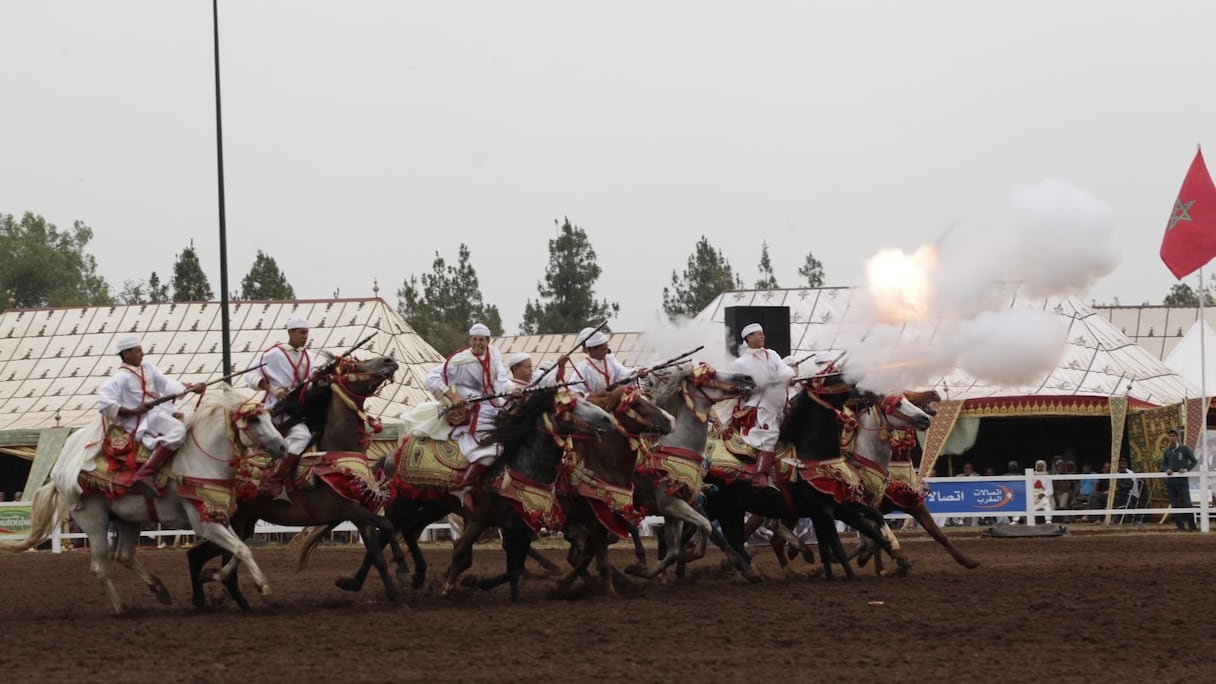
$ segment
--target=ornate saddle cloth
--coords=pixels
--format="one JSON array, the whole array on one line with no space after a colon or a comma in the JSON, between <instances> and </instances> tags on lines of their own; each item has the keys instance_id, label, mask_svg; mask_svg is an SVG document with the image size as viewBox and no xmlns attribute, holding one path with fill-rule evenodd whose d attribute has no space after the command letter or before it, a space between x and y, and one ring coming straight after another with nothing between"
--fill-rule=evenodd
<instances>
[{"instance_id":1,"label":"ornate saddle cloth","mask_svg":"<svg viewBox=\"0 0 1216 684\"><path fill-rule=\"evenodd\" d=\"M560 470L557 489L560 494L567 496L576 496L587 500L598 521L611 533L622 538L628 537L630 527L636 526L646 514L645 509L635 509L633 505L633 484L631 480L627 486L615 485L604 480L593 470L585 465L580 457L575 456L572 464Z\"/></svg>"},{"instance_id":2,"label":"ornate saddle cloth","mask_svg":"<svg viewBox=\"0 0 1216 684\"><path fill-rule=\"evenodd\" d=\"M739 480L751 482L758 450L746 443L738 433L733 433L725 440L710 438L707 442L706 452L708 463L708 474L718 480L729 484ZM797 459L792 445L779 445L775 460L777 476L787 482L792 481Z\"/></svg>"},{"instance_id":3,"label":"ornate saddle cloth","mask_svg":"<svg viewBox=\"0 0 1216 684\"><path fill-rule=\"evenodd\" d=\"M451 489L462 471L468 468L468 463L454 440L436 440L424 435L412 435L403 442L396 455L396 473L393 480L398 492L407 494L411 498L438 498Z\"/></svg>"},{"instance_id":4,"label":"ornate saddle cloth","mask_svg":"<svg viewBox=\"0 0 1216 684\"><path fill-rule=\"evenodd\" d=\"M93 468L82 469L77 479L82 490L87 493L97 494L113 499L126 495L133 483L135 475L150 456L150 451L132 435L116 425L109 425L105 440L85 447L97 451L92 458ZM162 471L155 473L150 483L158 492L162 492L169 476Z\"/></svg>"},{"instance_id":5,"label":"ornate saddle cloth","mask_svg":"<svg viewBox=\"0 0 1216 684\"><path fill-rule=\"evenodd\" d=\"M559 531L564 526L565 516L555 493L553 485L533 480L510 468L504 468L487 483L494 493L510 500L518 513L533 532L538 532L543 528Z\"/></svg>"},{"instance_id":6,"label":"ornate saddle cloth","mask_svg":"<svg viewBox=\"0 0 1216 684\"><path fill-rule=\"evenodd\" d=\"M857 469L851 466L843 456L838 458L814 461L810 460L800 462L797 470L799 478L821 493L831 496L839 503L848 501L864 503L866 499L865 489Z\"/></svg>"},{"instance_id":7,"label":"ornate saddle cloth","mask_svg":"<svg viewBox=\"0 0 1216 684\"><path fill-rule=\"evenodd\" d=\"M924 502L928 495L929 489L910 460L893 460L888 467L889 477L885 491L887 497L897 508L904 509L916 508Z\"/></svg>"},{"instance_id":8,"label":"ornate saddle cloth","mask_svg":"<svg viewBox=\"0 0 1216 684\"><path fill-rule=\"evenodd\" d=\"M860 479L865 498L865 503L870 506L877 507L886 495L888 487L889 473L876 463L869 459L853 452L848 458L849 463L856 471Z\"/></svg>"},{"instance_id":9,"label":"ornate saddle cloth","mask_svg":"<svg viewBox=\"0 0 1216 684\"><path fill-rule=\"evenodd\" d=\"M355 452L336 452L312 452L303 454L291 476L289 491L307 491L315 489L323 484L344 498L375 511L388 500L388 490L378 482L365 455ZM235 482L236 500L241 502L251 500L259 496L272 496L265 486L265 479L273 460L263 453L251 453L241 460L236 471Z\"/></svg>"},{"instance_id":10,"label":"ornate saddle cloth","mask_svg":"<svg viewBox=\"0 0 1216 684\"><path fill-rule=\"evenodd\" d=\"M707 461L705 457L689 450L666 446L659 446L642 452L635 472L645 476L654 475L669 494L675 495L689 501L700 495L704 485L704 478L707 468Z\"/></svg>"}]
</instances>

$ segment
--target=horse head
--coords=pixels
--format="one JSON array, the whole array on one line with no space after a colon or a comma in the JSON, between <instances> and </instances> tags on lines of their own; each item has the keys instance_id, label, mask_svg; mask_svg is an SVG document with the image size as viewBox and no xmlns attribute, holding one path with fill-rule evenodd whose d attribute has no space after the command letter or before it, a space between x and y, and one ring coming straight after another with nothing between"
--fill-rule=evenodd
<instances>
[{"instance_id":1,"label":"horse head","mask_svg":"<svg viewBox=\"0 0 1216 684\"><path fill-rule=\"evenodd\" d=\"M394 360L386 355L363 360L348 356L338 360L333 368L332 381L354 396L366 397L375 394L383 384L392 381L400 365Z\"/></svg>"},{"instance_id":2,"label":"horse head","mask_svg":"<svg viewBox=\"0 0 1216 684\"><path fill-rule=\"evenodd\" d=\"M910 426L918 430L927 430L930 425L931 419L930 415L918 407L903 394L892 394L885 397L878 405L879 409L892 425L898 427Z\"/></svg>"},{"instance_id":3,"label":"horse head","mask_svg":"<svg viewBox=\"0 0 1216 684\"><path fill-rule=\"evenodd\" d=\"M274 458L286 457L288 450L287 443L273 423L271 413L259 402L247 400L236 405L228 411L229 419L236 441L245 449L256 449L264 451Z\"/></svg>"},{"instance_id":4,"label":"horse head","mask_svg":"<svg viewBox=\"0 0 1216 684\"><path fill-rule=\"evenodd\" d=\"M690 367L679 367L674 371L657 377L653 394L655 403L674 415L678 415L681 403L697 412L699 416L704 414L710 405L727 399L750 395L757 387L755 380L748 374L729 371L719 371L704 362Z\"/></svg>"},{"instance_id":5,"label":"horse head","mask_svg":"<svg viewBox=\"0 0 1216 684\"><path fill-rule=\"evenodd\" d=\"M908 391L903 394L913 405L930 416L935 416L937 411L934 405L942 401L941 397L936 390L929 390L927 391Z\"/></svg>"},{"instance_id":6,"label":"horse head","mask_svg":"<svg viewBox=\"0 0 1216 684\"><path fill-rule=\"evenodd\" d=\"M593 403L613 415L620 428L631 434L669 434L675 426L675 418L660 407L639 388L634 386L619 386L609 391L587 399Z\"/></svg>"}]
</instances>

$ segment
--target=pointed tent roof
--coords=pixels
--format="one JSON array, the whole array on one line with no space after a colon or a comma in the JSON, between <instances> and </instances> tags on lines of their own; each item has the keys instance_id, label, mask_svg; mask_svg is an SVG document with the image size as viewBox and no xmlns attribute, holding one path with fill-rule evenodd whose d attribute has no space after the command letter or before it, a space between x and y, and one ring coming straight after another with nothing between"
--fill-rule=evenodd
<instances>
[{"instance_id":1,"label":"pointed tent roof","mask_svg":"<svg viewBox=\"0 0 1216 684\"><path fill-rule=\"evenodd\" d=\"M96 416L98 388L109 378L119 362L113 350L117 337L132 334L141 336L146 359L168 375L185 383L206 382L222 375L220 307L218 301L140 305L8 310L0 314L0 431L33 430L60 425L77 428ZM425 375L444 358L420 337L382 298L356 299L272 301L240 301L229 303L233 369L253 366L260 351L287 338L283 328L288 316L303 316L312 324L308 348L314 352L322 349L340 353L369 335L375 336L363 350L392 357L402 365L394 382L366 402L368 412L388 423L398 422L409 407L429 398L424 386Z\"/></svg>"},{"instance_id":2,"label":"pointed tent roof","mask_svg":"<svg viewBox=\"0 0 1216 684\"><path fill-rule=\"evenodd\" d=\"M1175 371L1196 388L1204 389L1203 380L1206 375L1206 391L1210 393L1216 392L1216 330L1204 320L1197 319L1164 360L1165 365ZM1203 339L1201 342L1201 327Z\"/></svg>"},{"instance_id":3,"label":"pointed tent roof","mask_svg":"<svg viewBox=\"0 0 1216 684\"><path fill-rule=\"evenodd\" d=\"M1074 297L1025 298L1014 288L1007 293L1007 306L1054 312L1067 322L1068 346L1056 369L1032 383L1014 388L980 380L959 369L936 379L930 385L955 400L972 400L967 403L997 413L1079 413L1105 411L1106 397L1125 393L1130 382L1129 398L1134 405L1170 405L1198 395L1197 389L1143 348L1136 345L1107 320ZM806 354L817 351L841 351L845 340L857 339L867 324L854 314L853 298L863 295L858 288L835 287L823 288L729 291L719 296L697 316L725 323L725 308L735 306L786 306L790 308L791 353ZM935 334L938 322L921 329L905 326L904 335Z\"/></svg>"}]
</instances>

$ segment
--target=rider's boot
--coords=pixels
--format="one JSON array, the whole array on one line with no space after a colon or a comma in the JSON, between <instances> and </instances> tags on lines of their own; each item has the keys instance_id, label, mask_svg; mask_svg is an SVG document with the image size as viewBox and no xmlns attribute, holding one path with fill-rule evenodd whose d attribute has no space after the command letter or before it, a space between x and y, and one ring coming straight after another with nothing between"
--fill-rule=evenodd
<instances>
[{"instance_id":1,"label":"rider's boot","mask_svg":"<svg viewBox=\"0 0 1216 684\"><path fill-rule=\"evenodd\" d=\"M276 463L266 477L265 484L268 491L275 492L274 500L292 503L288 490L296 467L300 459L300 454L288 453L288 455Z\"/></svg>"},{"instance_id":2,"label":"rider's boot","mask_svg":"<svg viewBox=\"0 0 1216 684\"><path fill-rule=\"evenodd\" d=\"M468 468L463 473L458 481L452 487L453 490L461 489L471 487L476 484L489 468L490 466L480 461L477 461L470 464Z\"/></svg>"},{"instance_id":3,"label":"rider's boot","mask_svg":"<svg viewBox=\"0 0 1216 684\"><path fill-rule=\"evenodd\" d=\"M775 452L770 450L762 450L758 452L755 464L755 471L752 481L753 486L759 488L767 488L770 484L770 473L775 457Z\"/></svg>"},{"instance_id":4,"label":"rider's boot","mask_svg":"<svg viewBox=\"0 0 1216 684\"><path fill-rule=\"evenodd\" d=\"M146 496L156 496L155 490L151 483L146 480L153 477L160 467L175 450L171 447L162 444L156 447L145 462L136 473L132 482L132 487L137 489Z\"/></svg>"}]
</instances>

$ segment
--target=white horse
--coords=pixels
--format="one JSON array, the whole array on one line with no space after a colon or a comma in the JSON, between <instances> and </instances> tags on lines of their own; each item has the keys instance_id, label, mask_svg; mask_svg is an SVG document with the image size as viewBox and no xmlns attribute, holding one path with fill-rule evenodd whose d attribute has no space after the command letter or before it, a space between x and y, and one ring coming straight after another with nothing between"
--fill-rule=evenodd
<instances>
[{"instance_id":1,"label":"white horse","mask_svg":"<svg viewBox=\"0 0 1216 684\"><path fill-rule=\"evenodd\" d=\"M65 509L89 538L92 569L101 582L117 614L123 614L126 608L109 575L108 529L112 519L117 529L114 557L141 578L161 603L170 604L170 595L159 578L149 572L135 557L141 525L157 522L167 527L191 528L199 539L208 539L233 554L234 559L206 579L220 581L230 578L239 563L245 563L263 596L270 592L267 582L250 551L229 526L227 504L233 501L233 480L237 460L247 449L260 448L277 459L286 456L287 446L264 407L226 392L211 393L187 422L187 439L164 467L170 474L163 495L149 500L137 492L109 498L99 493L83 491L79 483L82 471L88 470L101 432L97 427L79 430L66 441L50 480L36 492L32 505L30 537L20 542L0 542L0 550L15 552L28 550L47 540Z\"/></svg>"}]
</instances>

